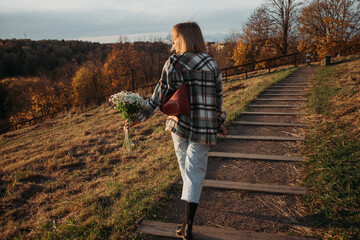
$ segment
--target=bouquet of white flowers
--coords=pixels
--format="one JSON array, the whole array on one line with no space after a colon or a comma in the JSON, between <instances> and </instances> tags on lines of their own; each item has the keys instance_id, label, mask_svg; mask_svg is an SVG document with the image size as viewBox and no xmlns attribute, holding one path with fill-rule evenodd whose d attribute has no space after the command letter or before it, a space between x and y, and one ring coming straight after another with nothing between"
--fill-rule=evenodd
<instances>
[{"instance_id":1,"label":"bouquet of white flowers","mask_svg":"<svg viewBox=\"0 0 360 240\"><path fill-rule=\"evenodd\" d=\"M115 94L111 96L110 95L109 101L113 103L114 104L114 108L118 110L123 118L123 119L128 120L130 124L134 122L136 118L137 115L146 103L144 99L136 93L133 93L125 91L121 91L121 92ZM133 146L133 144L130 137L129 129L125 128L125 140L124 144L129 154L131 151L131 146Z\"/></svg>"}]
</instances>

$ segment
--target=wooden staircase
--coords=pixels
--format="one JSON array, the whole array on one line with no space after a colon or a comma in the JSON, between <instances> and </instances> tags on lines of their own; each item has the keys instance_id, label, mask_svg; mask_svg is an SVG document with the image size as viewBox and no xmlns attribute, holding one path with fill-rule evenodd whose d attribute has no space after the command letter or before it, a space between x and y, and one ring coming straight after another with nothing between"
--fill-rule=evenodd
<instances>
[{"instance_id":1,"label":"wooden staircase","mask_svg":"<svg viewBox=\"0 0 360 240\"><path fill-rule=\"evenodd\" d=\"M241 116L229 129L229 134L226 139L214 147L209 154L208 172L219 168L211 166L215 161L225 167L231 167L228 162L236 162L241 166L241 161L260 161L270 165L280 162L284 164L300 164L296 169L301 168L301 163L305 161L298 151L293 155L287 154L267 154L272 151L271 146L284 147L284 153L288 147L286 143L290 146L299 146L303 140L303 136L283 136L283 132L290 135L294 129L299 132L306 126L303 120L305 104L299 104L306 102L307 91L311 87L310 81L316 69L307 67L302 67L295 73L281 82L275 84L250 104L248 112L243 112ZM208 225L211 219L216 218L216 210L206 206L208 202L215 201L210 197L219 194L227 199L222 206L228 214L241 214L236 212L242 202L229 200L243 192L253 193L252 198L266 205L263 199L264 194L296 196L306 194L307 189L294 183L280 184L257 182L247 182L231 180L234 176L226 176L225 172L220 178L208 177L213 175L208 173L204 183L204 191L200 203L198 212L200 220ZM285 235L286 231L273 233L256 231L249 231L239 223L234 222L225 226L213 223L211 227L197 225L193 227L194 239L201 240L221 239L228 240L249 240L253 239L276 240L290 239L289 240L307 239L303 237ZM136 231L156 236L160 239L175 238L175 228L181 223L173 223L143 220ZM255 152L247 152L246 147L236 150L243 144L255 144L260 145ZM258 134L240 134L244 132L261 131L266 132L267 128L272 128L275 134L270 135ZM251 213L255 216L267 213ZM273 204L273 208L283 209ZM197 223L197 215L194 222ZM287 131L281 130L286 127ZM208 206L217 205L212 203Z\"/></svg>"}]
</instances>

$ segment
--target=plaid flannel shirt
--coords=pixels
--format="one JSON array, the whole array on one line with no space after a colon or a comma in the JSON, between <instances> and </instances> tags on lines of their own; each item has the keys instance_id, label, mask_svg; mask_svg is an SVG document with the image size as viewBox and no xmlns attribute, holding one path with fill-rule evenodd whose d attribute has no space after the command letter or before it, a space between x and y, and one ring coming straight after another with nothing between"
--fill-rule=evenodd
<instances>
[{"instance_id":1,"label":"plaid flannel shirt","mask_svg":"<svg viewBox=\"0 0 360 240\"><path fill-rule=\"evenodd\" d=\"M195 53L185 53L181 55L178 55L183 75L183 78L190 91L190 103L191 109L190 113L176 116L168 116L166 123L166 129L183 138L202 144L212 145L216 144L217 131L224 122L226 117L226 113L222 108L223 95L222 88L222 77L221 72L215 60L205 53L201 54ZM172 55L166 62L163 68L161 78L158 83L151 98L147 100L146 104L138 116L139 120L144 121L150 117L160 109L162 101L167 94L176 91L180 86L182 81L180 77L176 55Z\"/></svg>"}]
</instances>

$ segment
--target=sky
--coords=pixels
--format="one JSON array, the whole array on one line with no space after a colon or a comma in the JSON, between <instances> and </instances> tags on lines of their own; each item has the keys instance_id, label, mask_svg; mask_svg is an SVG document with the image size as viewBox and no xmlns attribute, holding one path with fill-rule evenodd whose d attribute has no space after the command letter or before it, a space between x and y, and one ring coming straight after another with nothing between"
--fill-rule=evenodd
<instances>
[{"instance_id":1,"label":"sky","mask_svg":"<svg viewBox=\"0 0 360 240\"><path fill-rule=\"evenodd\" d=\"M118 42L121 35L131 41L164 38L171 32L172 26L180 22L193 21L197 22L201 28L206 41L215 41L220 42L233 31L238 31L250 15L264 0L156 0L0 0L0 39L22 39L26 38L34 40L49 39L79 40L106 43Z\"/></svg>"}]
</instances>

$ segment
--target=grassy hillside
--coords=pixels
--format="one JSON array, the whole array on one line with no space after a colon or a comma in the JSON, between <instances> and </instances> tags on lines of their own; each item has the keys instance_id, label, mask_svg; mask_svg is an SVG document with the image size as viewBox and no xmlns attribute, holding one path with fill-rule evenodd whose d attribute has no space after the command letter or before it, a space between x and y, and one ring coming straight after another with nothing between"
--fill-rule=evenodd
<instances>
[{"instance_id":1,"label":"grassy hillside","mask_svg":"<svg viewBox=\"0 0 360 240\"><path fill-rule=\"evenodd\" d=\"M305 167L305 184L313 190L306 197L306 202L310 211L310 215L318 225L318 236L324 239L360 239L360 119L360 57L353 59L344 59L329 67L323 67L315 79L309 103L308 122L308 128L306 132L305 153L309 159Z\"/></svg>"},{"instance_id":2,"label":"grassy hillside","mask_svg":"<svg viewBox=\"0 0 360 240\"><path fill-rule=\"evenodd\" d=\"M122 147L124 136L122 129L124 122L113 108L107 105L82 113L71 112L38 125L0 135L0 239L7 239L86 239L128 239L133 237L136 220L146 215L155 203L164 198L169 187L180 178L170 134L164 131L165 116L159 113L147 122L132 129L133 141L135 145L131 154L127 154ZM259 93L272 84L284 78L296 69L292 68L274 73L251 78L244 80L235 79L224 84L224 107L228 113L228 124L238 116L240 111L245 110L246 104L256 97Z\"/></svg>"}]
</instances>

